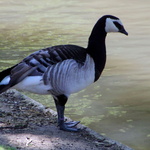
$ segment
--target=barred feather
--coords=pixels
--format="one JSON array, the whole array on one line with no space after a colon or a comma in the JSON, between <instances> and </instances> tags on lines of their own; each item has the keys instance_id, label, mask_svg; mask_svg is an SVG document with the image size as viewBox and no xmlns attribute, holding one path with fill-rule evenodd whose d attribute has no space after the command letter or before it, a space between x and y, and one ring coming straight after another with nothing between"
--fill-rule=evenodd
<instances>
[{"instance_id":1,"label":"barred feather","mask_svg":"<svg viewBox=\"0 0 150 150\"><path fill-rule=\"evenodd\" d=\"M37 51L27 57L21 62L10 70L11 71L7 74L10 78L8 79L10 80L7 85L8 88L12 87L21 90L26 90L34 93L45 94L55 93L56 94L62 94L63 92L68 94L71 93L71 88L68 84L69 80L76 80L76 78L80 78L80 75L86 74L86 69L83 68L86 66L86 56L87 54L85 49L81 47L72 45L61 45L57 46L51 47ZM78 90L76 89L72 90L72 92ZM78 75L74 74L75 70ZM5 83L6 85L6 82L1 82L1 84ZM73 75L77 76L78 77L73 77ZM80 82L83 84L84 81ZM79 66L84 66L80 68ZM1 80L3 80L6 76ZM85 78L82 80L86 80ZM89 84L88 81L87 84ZM91 83L91 78L90 81ZM3 89L3 84L2 87Z\"/></svg>"}]
</instances>

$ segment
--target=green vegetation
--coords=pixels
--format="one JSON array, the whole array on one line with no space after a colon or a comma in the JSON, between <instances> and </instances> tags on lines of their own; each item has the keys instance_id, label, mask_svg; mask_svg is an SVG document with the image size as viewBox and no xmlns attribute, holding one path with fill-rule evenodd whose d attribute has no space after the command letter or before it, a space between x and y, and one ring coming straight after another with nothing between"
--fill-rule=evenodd
<instances>
[{"instance_id":1,"label":"green vegetation","mask_svg":"<svg viewBox=\"0 0 150 150\"><path fill-rule=\"evenodd\" d=\"M16 148L10 147L8 146L4 146L0 145L0 150L16 150Z\"/></svg>"}]
</instances>

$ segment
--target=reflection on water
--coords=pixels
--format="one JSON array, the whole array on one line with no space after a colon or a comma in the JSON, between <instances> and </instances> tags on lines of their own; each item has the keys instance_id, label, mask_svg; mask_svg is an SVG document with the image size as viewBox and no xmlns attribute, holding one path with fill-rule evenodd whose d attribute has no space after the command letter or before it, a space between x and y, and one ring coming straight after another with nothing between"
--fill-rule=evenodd
<instances>
[{"instance_id":1,"label":"reflection on water","mask_svg":"<svg viewBox=\"0 0 150 150\"><path fill-rule=\"evenodd\" d=\"M128 38L119 34L110 34L107 38L107 52L108 58L106 67L100 80L86 89L76 94L73 94L67 104L66 115L76 120L81 120L81 122L100 133L124 143L137 150L148 150L150 146L150 95L149 91L150 87L150 70L148 69L150 64L149 55L150 23L149 19L150 1L146 0L142 1L138 0L134 1L122 2L115 0L111 3L107 0L102 2L98 0L92 1L88 0L82 2L78 0L75 1L59 0L54 1L50 0L46 0L43 2L38 0L34 1L4 0L6 1L0 0L0 18L1 22L0 27L0 71L18 62L33 51L49 46L61 44L76 44L82 46L86 46L89 35L93 26L99 17L105 14L112 14L118 16L123 22L129 34ZM40 95L28 94L33 98L54 109L54 104L52 98L49 96L38 96Z\"/></svg>"}]
</instances>

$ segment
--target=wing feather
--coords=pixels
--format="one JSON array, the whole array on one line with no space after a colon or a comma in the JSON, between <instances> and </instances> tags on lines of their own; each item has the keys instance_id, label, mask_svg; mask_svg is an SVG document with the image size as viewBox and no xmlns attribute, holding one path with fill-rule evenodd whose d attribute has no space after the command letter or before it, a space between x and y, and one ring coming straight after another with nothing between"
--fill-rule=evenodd
<instances>
[{"instance_id":1,"label":"wing feather","mask_svg":"<svg viewBox=\"0 0 150 150\"><path fill-rule=\"evenodd\" d=\"M10 71L10 79L11 77L10 83L11 85L9 86L13 86L18 83L24 79L28 76L43 76L45 85L48 82L47 79L48 74L44 72L47 72L47 69L49 69L53 66L58 64L59 67L59 63L69 59L72 59L77 62L83 64L86 58L86 49L83 48L78 46L72 45L58 45L60 46L55 46L43 49L35 52L30 55L24 59ZM57 69L55 74L59 73L59 69ZM58 66L57 68L59 68Z\"/></svg>"}]
</instances>

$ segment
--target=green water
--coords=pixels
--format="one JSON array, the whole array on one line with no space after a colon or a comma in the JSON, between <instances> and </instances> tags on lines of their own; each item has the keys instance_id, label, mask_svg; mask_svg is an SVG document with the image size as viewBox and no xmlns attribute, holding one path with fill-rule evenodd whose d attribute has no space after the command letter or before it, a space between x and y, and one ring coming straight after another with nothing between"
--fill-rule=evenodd
<instances>
[{"instance_id":1,"label":"green water","mask_svg":"<svg viewBox=\"0 0 150 150\"><path fill-rule=\"evenodd\" d=\"M100 16L107 14L117 15L121 19L129 33L129 37L119 34L109 34L106 41L107 45L107 62L106 67L99 81L90 86L84 90L71 96L66 106L66 115L75 120L80 120L82 124L87 126L102 134L119 141L137 150L149 150L150 144L150 95L149 91L150 87L149 67L150 63L149 55L150 23L149 19L150 1L146 0L142 1L138 0L132 4L129 0L122 2L115 0L112 2L107 0L103 1L95 0L91 2L90 0L83 1L75 0L55 0L57 1L47 0L43 1L35 0L30 1L8 0L0 0L0 67L0 71L15 64L34 51L50 46L62 44L74 44L86 47L88 38L89 35L93 26ZM27 95L35 99L45 105L55 110L55 107L52 98L49 96L41 96L27 93Z\"/></svg>"}]
</instances>

